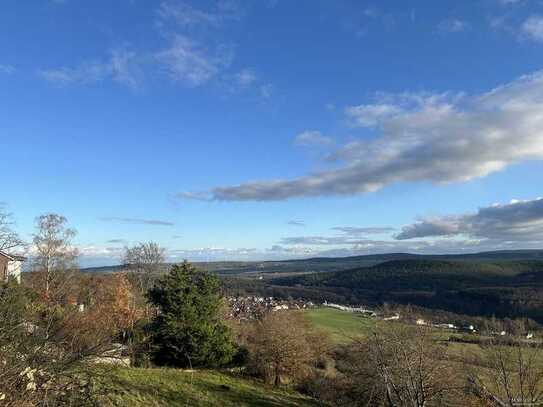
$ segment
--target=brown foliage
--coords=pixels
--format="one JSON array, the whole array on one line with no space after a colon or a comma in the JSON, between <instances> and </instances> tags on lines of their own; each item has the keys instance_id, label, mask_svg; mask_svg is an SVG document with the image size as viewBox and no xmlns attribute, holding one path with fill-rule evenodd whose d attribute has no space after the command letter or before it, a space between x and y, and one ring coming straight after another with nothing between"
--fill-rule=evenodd
<instances>
[{"instance_id":1,"label":"brown foliage","mask_svg":"<svg viewBox=\"0 0 543 407\"><path fill-rule=\"evenodd\" d=\"M328 347L324 341L319 339L309 328L306 320L301 313L292 311L270 312L262 320L257 322L252 333L248 338L248 344L250 352L250 368L268 381L278 385L287 380L291 381L309 374L310 368Z\"/></svg>"}]
</instances>

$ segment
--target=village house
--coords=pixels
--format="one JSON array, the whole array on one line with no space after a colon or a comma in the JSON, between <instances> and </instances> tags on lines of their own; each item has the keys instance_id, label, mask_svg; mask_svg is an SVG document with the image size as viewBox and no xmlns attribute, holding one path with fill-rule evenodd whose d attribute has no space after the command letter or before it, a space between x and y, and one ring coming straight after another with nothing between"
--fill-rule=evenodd
<instances>
[{"instance_id":1,"label":"village house","mask_svg":"<svg viewBox=\"0 0 543 407\"><path fill-rule=\"evenodd\" d=\"M27 259L24 257L15 255L11 255L4 252L0 251L0 281L7 281L11 278L15 279L19 284L21 280L22 263Z\"/></svg>"}]
</instances>

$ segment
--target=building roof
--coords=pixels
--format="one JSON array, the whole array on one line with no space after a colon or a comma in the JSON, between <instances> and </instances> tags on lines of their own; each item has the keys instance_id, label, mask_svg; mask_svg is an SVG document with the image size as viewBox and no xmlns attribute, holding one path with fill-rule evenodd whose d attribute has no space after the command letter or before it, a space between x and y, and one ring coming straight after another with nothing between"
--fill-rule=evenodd
<instances>
[{"instance_id":1,"label":"building roof","mask_svg":"<svg viewBox=\"0 0 543 407\"><path fill-rule=\"evenodd\" d=\"M22 262L26 261L26 257L21 256L17 255L11 255L0 250L0 256L3 257L7 258L10 261L18 261Z\"/></svg>"}]
</instances>

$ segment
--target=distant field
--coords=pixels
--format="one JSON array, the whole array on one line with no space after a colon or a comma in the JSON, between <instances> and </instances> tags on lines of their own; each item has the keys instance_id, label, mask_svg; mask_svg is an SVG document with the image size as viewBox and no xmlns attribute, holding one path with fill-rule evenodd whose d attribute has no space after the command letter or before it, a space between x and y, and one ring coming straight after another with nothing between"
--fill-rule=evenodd
<instances>
[{"instance_id":1,"label":"distant field","mask_svg":"<svg viewBox=\"0 0 543 407\"><path fill-rule=\"evenodd\" d=\"M132 406L136 407L169 406L226 406L246 407L251 406L275 407L288 406L320 406L320 404L299 394L282 389L276 389L254 380L240 378L227 374L214 371L196 371L192 374L178 369L154 369L119 368L108 371L106 377L101 385L107 396L106 406Z\"/></svg>"},{"instance_id":2,"label":"distant field","mask_svg":"<svg viewBox=\"0 0 543 407\"><path fill-rule=\"evenodd\" d=\"M371 329L375 328L378 321L373 318L362 316L361 314L348 312L335 309L322 307L311 309L306 311L306 316L316 328L328 332L331 336L332 340L337 343L345 343L356 337L364 337Z\"/></svg>"},{"instance_id":3,"label":"distant field","mask_svg":"<svg viewBox=\"0 0 543 407\"><path fill-rule=\"evenodd\" d=\"M348 343L354 338L363 338L368 335L371 331L378 327L381 329L393 329L399 325L403 325L402 323L394 322L388 322L370 317L364 316L358 313L353 313L331 308L319 307L305 311L306 316L315 328L330 333L332 340L336 343ZM454 336L461 336L461 334L455 335L450 332L438 329L432 329L435 339L441 341L448 341L449 337ZM453 343L453 347L462 348L466 346L463 344Z\"/></svg>"}]
</instances>

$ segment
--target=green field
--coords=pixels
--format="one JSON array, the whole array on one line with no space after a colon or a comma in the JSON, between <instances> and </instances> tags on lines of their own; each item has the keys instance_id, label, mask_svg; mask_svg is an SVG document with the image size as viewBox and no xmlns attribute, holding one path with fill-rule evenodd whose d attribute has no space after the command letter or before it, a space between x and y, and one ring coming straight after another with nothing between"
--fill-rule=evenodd
<instances>
[{"instance_id":1,"label":"green field","mask_svg":"<svg viewBox=\"0 0 543 407\"><path fill-rule=\"evenodd\" d=\"M329 333L333 341L337 343L346 343L355 338L364 336L371 330L375 328L378 322L376 319L364 316L360 314L343 311L331 308L315 308L306 311L306 316L316 329L322 330Z\"/></svg>"},{"instance_id":2,"label":"green field","mask_svg":"<svg viewBox=\"0 0 543 407\"><path fill-rule=\"evenodd\" d=\"M102 380L100 386L106 397L104 405L109 406L144 406L148 407L157 406L234 406L238 407L251 406L275 407L286 406L319 406L320 404L297 393L282 389L276 389L257 381L221 372L204 370L189 372L177 369L150 369L128 368L117 368L107 371Z\"/></svg>"}]
</instances>

